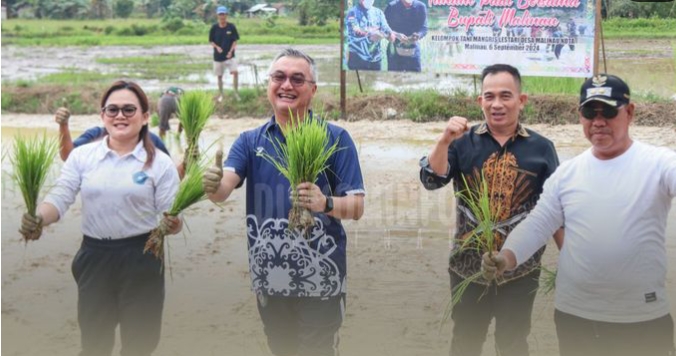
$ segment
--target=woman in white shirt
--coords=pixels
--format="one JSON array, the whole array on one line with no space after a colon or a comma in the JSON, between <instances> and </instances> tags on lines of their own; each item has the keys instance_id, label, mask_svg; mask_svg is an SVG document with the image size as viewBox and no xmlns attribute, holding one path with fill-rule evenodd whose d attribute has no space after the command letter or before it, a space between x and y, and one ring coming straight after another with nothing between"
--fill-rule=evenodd
<instances>
[{"instance_id":1,"label":"woman in white shirt","mask_svg":"<svg viewBox=\"0 0 676 356\"><path fill-rule=\"evenodd\" d=\"M76 148L67 159L55 186L38 208L37 218L24 214L21 231L36 231L59 220L75 200L77 193L81 190L83 242L72 263L72 272L78 286L78 320L81 332L81 355L110 355L114 345L116 326L120 324L121 355L150 355L159 343L164 295L164 277L160 261L151 254L143 254L143 248L151 230L157 226L159 216L170 208L179 185L178 173L171 159L164 153L155 149L148 134L149 105L147 97L141 88L133 82L117 81L104 93L101 104L101 118L108 134L103 140ZM178 217L164 217L161 221L173 235L183 227Z\"/></svg>"}]
</instances>

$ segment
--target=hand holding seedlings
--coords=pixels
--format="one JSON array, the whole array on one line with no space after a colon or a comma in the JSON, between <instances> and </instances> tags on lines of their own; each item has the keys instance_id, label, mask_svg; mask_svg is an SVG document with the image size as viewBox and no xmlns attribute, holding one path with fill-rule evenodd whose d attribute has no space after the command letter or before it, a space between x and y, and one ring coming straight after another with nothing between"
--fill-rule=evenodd
<instances>
[{"instance_id":1,"label":"hand holding seedlings","mask_svg":"<svg viewBox=\"0 0 676 356\"><path fill-rule=\"evenodd\" d=\"M26 240L36 240L40 237L42 230L42 225L43 219L39 214L35 214L38 216L34 216L29 213L25 213L22 218L21 228L20 228L19 232L24 236Z\"/></svg>"},{"instance_id":2,"label":"hand holding seedlings","mask_svg":"<svg viewBox=\"0 0 676 356\"><path fill-rule=\"evenodd\" d=\"M308 209L313 212L323 212L326 206L326 196L322 192L320 188L315 184L307 182L303 182L297 186L298 203L301 207ZM293 202L294 197L290 195L290 198Z\"/></svg>"},{"instance_id":3,"label":"hand holding seedlings","mask_svg":"<svg viewBox=\"0 0 676 356\"><path fill-rule=\"evenodd\" d=\"M453 116L449 120L440 140L448 145L455 140L461 137L465 132L469 130L468 121L465 117Z\"/></svg>"},{"instance_id":4,"label":"hand holding seedlings","mask_svg":"<svg viewBox=\"0 0 676 356\"><path fill-rule=\"evenodd\" d=\"M216 156L215 165L207 169L203 177L203 183L204 191L208 194L213 194L217 192L220 186L220 183L223 176L223 166L222 168L223 160L223 154L221 150L217 150Z\"/></svg>"},{"instance_id":5,"label":"hand holding seedlings","mask_svg":"<svg viewBox=\"0 0 676 356\"><path fill-rule=\"evenodd\" d=\"M164 216L160 224L160 228L168 234L174 234L178 233L181 229L181 222L179 217L171 215L164 213Z\"/></svg>"},{"instance_id":6,"label":"hand holding seedlings","mask_svg":"<svg viewBox=\"0 0 676 356\"><path fill-rule=\"evenodd\" d=\"M503 255L498 253L494 251L493 253L487 252L482 256L482 262L481 267L482 273L484 278L489 281L494 279L500 276L505 271L507 264L507 260Z\"/></svg>"},{"instance_id":7,"label":"hand holding seedlings","mask_svg":"<svg viewBox=\"0 0 676 356\"><path fill-rule=\"evenodd\" d=\"M70 116L70 112L67 108L63 107L59 107L61 108L58 108L55 114L55 121L60 125L67 125Z\"/></svg>"}]
</instances>

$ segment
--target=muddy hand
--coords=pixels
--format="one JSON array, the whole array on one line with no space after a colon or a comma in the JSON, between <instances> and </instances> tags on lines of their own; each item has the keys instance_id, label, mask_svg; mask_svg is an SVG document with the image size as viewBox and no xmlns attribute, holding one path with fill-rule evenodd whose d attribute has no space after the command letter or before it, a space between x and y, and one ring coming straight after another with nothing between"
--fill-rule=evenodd
<instances>
[{"instance_id":1,"label":"muddy hand","mask_svg":"<svg viewBox=\"0 0 676 356\"><path fill-rule=\"evenodd\" d=\"M326 198L319 187L317 185L307 182L305 182L298 185L296 189L298 196L297 202L300 207L306 208L314 212L323 212L326 206ZM292 202L294 197L291 197Z\"/></svg>"},{"instance_id":2,"label":"muddy hand","mask_svg":"<svg viewBox=\"0 0 676 356\"><path fill-rule=\"evenodd\" d=\"M68 109L64 107L59 107L61 108L58 108L55 114L55 121L60 125L64 125L68 124L69 116L70 118L70 113Z\"/></svg>"},{"instance_id":3,"label":"muddy hand","mask_svg":"<svg viewBox=\"0 0 676 356\"><path fill-rule=\"evenodd\" d=\"M441 139L444 143L449 144L455 140L461 137L465 132L469 130L468 121L465 117L454 116L450 118L444 131Z\"/></svg>"},{"instance_id":4,"label":"muddy hand","mask_svg":"<svg viewBox=\"0 0 676 356\"><path fill-rule=\"evenodd\" d=\"M181 227L180 220L177 216L170 215L164 212L164 216L160 224L161 224L161 229L167 233L168 234L175 234L179 232Z\"/></svg>"},{"instance_id":5,"label":"muddy hand","mask_svg":"<svg viewBox=\"0 0 676 356\"><path fill-rule=\"evenodd\" d=\"M216 153L215 165L207 169L203 177L203 185L204 191L208 194L213 194L217 192L220 186L221 180L223 176L223 154L222 150L218 150Z\"/></svg>"},{"instance_id":6,"label":"muddy hand","mask_svg":"<svg viewBox=\"0 0 676 356\"><path fill-rule=\"evenodd\" d=\"M501 275L504 271L506 267L506 262L505 258L501 255L494 251L493 253L486 252L482 257L481 271L484 278L489 281L494 279Z\"/></svg>"},{"instance_id":7,"label":"muddy hand","mask_svg":"<svg viewBox=\"0 0 676 356\"><path fill-rule=\"evenodd\" d=\"M21 227L19 231L22 235L26 236L30 236L34 234L41 229L43 220L39 213L37 216L33 216L29 213L25 213L22 218Z\"/></svg>"}]
</instances>

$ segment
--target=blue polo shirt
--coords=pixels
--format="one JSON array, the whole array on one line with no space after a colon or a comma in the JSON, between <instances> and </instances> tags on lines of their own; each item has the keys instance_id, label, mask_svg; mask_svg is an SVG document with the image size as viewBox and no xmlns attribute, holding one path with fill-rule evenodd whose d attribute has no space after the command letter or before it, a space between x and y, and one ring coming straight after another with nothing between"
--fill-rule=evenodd
<instances>
[{"instance_id":1,"label":"blue polo shirt","mask_svg":"<svg viewBox=\"0 0 676 356\"><path fill-rule=\"evenodd\" d=\"M298 297L325 297L339 295L346 292L346 234L340 221L323 213L313 213L315 224L308 240L297 231L288 231L288 215L291 208L290 193L290 183L267 161L256 153L263 152L279 157L271 142L286 142L281 130L273 115L270 121L255 129L242 133L234 143L224 164L224 169L235 172L242 180L240 186L246 179L246 220L250 273L253 290L258 294ZM326 195L339 196L365 193L356 147L345 129L328 123L329 145L333 145L338 140L340 149L328 160L328 167L315 182Z\"/></svg>"},{"instance_id":2,"label":"blue polo shirt","mask_svg":"<svg viewBox=\"0 0 676 356\"><path fill-rule=\"evenodd\" d=\"M74 148L79 146L93 142L98 140L102 138L107 135L106 127L92 127L86 131L76 139L73 142ZM160 137L150 131L150 136L151 140L156 148L170 156L170 154Z\"/></svg>"},{"instance_id":3,"label":"blue polo shirt","mask_svg":"<svg viewBox=\"0 0 676 356\"><path fill-rule=\"evenodd\" d=\"M346 19L348 34L349 52L355 53L363 60L369 62L380 62L382 58L380 40L376 42L372 42L367 36L358 36L355 32L357 29L362 31L371 32L381 31L385 36L389 36L392 31L389 26L385 18L383 11L377 8L373 7L367 10L359 4L350 9L346 15Z\"/></svg>"}]
</instances>

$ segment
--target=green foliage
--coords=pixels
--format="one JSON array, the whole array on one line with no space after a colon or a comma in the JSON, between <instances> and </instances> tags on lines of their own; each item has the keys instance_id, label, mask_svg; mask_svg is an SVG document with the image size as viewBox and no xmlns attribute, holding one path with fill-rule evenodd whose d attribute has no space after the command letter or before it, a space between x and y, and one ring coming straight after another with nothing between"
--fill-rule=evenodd
<instances>
[{"instance_id":1,"label":"green foliage","mask_svg":"<svg viewBox=\"0 0 676 356\"><path fill-rule=\"evenodd\" d=\"M198 145L198 139L208 119L213 113L215 109L214 103L211 95L203 91L189 91L182 95L178 103L178 110L177 115L183 127L186 136L187 148L184 158L185 165L188 166L193 162L197 162L197 158L199 150Z\"/></svg>"},{"instance_id":2,"label":"green foliage","mask_svg":"<svg viewBox=\"0 0 676 356\"><path fill-rule=\"evenodd\" d=\"M116 0L113 6L114 12L116 17L123 18L127 18L133 13L134 9L134 5L135 5L133 0Z\"/></svg>"},{"instance_id":3,"label":"green foliage","mask_svg":"<svg viewBox=\"0 0 676 356\"><path fill-rule=\"evenodd\" d=\"M206 199L206 194L203 189L202 178L208 166L207 162L203 160L202 161L188 164L183 178L179 185L178 189L171 208L166 214L176 216L191 206L201 201ZM163 259L165 238L168 232L161 225L153 230L144 248L144 253L149 251L155 255L158 259Z\"/></svg>"},{"instance_id":4,"label":"green foliage","mask_svg":"<svg viewBox=\"0 0 676 356\"><path fill-rule=\"evenodd\" d=\"M87 0L62 0L58 1L40 0L27 0L14 4L14 11L24 7L24 5L30 5L25 9L30 9L30 12L22 11L19 15L25 17L43 19L41 18L64 19L79 19L86 18L89 12L89 4Z\"/></svg>"},{"instance_id":5,"label":"green foliage","mask_svg":"<svg viewBox=\"0 0 676 356\"><path fill-rule=\"evenodd\" d=\"M276 22L279 17L278 15L273 13L274 14L267 14L265 17L265 21L266 19L265 25L266 27L271 29L276 27Z\"/></svg>"},{"instance_id":6,"label":"green foliage","mask_svg":"<svg viewBox=\"0 0 676 356\"><path fill-rule=\"evenodd\" d=\"M675 14L674 9L674 2L643 2L641 3L629 0L614 0L610 5L610 9L609 13L610 17L637 18L659 18L664 19L671 18L673 19Z\"/></svg>"},{"instance_id":7,"label":"green foliage","mask_svg":"<svg viewBox=\"0 0 676 356\"><path fill-rule=\"evenodd\" d=\"M124 19L89 21L82 21L26 20L14 19L3 21L2 44L34 46L109 45L140 45L145 46L203 44L211 26L199 20L190 22L167 16L163 22L158 19ZM282 44L286 45L339 43L339 24L337 20L332 20L324 26L314 25L298 26L295 19L280 17L274 20L274 27L270 27L264 18L239 18L235 24L240 33L246 33L238 43L245 44ZM62 31L63 26L73 26L73 31Z\"/></svg>"},{"instance_id":8,"label":"green foliage","mask_svg":"<svg viewBox=\"0 0 676 356\"><path fill-rule=\"evenodd\" d=\"M303 215L309 212L302 213L297 205L297 186L303 182L316 182L319 174L328 168L328 160L338 149L339 140L335 141L333 145L329 145L328 126L327 122L321 119L310 117L306 111L302 118L295 115L290 110L290 119L283 128L284 136L284 141L269 138L274 148L274 153L263 152L256 153L275 167L289 182L292 190L293 206L289 218L289 226L292 231L296 227L307 228L314 223L310 215L308 220Z\"/></svg>"},{"instance_id":9,"label":"green foliage","mask_svg":"<svg viewBox=\"0 0 676 356\"><path fill-rule=\"evenodd\" d=\"M431 121L438 117L449 117L452 113L452 109L445 98L436 90L429 89L422 91L416 91L406 92L407 106L406 116L414 121L419 122Z\"/></svg>"},{"instance_id":10,"label":"green foliage","mask_svg":"<svg viewBox=\"0 0 676 356\"><path fill-rule=\"evenodd\" d=\"M157 113L153 113L150 118L150 127L158 127L160 123L159 115Z\"/></svg>"},{"instance_id":11,"label":"green foliage","mask_svg":"<svg viewBox=\"0 0 676 356\"><path fill-rule=\"evenodd\" d=\"M174 18L166 18L168 19L162 21L162 28L166 31L173 33L174 33L181 29L185 26L183 21L182 19L177 17L172 17Z\"/></svg>"},{"instance_id":12,"label":"green foliage","mask_svg":"<svg viewBox=\"0 0 676 356\"><path fill-rule=\"evenodd\" d=\"M21 191L26 206L27 212L33 216L36 216L36 211L39 194L45 184L47 176L52 165L55 160L58 149L58 143L56 138L48 138L45 134L41 137L28 138L21 136L16 136L14 140L13 154L10 159L13 167L13 173L12 177Z\"/></svg>"},{"instance_id":13,"label":"green foliage","mask_svg":"<svg viewBox=\"0 0 676 356\"><path fill-rule=\"evenodd\" d=\"M551 270L545 267L544 265L539 268L541 269L540 284L540 289L545 295L550 293L555 290L556 280L557 274L557 270Z\"/></svg>"},{"instance_id":14,"label":"green foliage","mask_svg":"<svg viewBox=\"0 0 676 356\"><path fill-rule=\"evenodd\" d=\"M523 77L522 82L522 91L525 93L552 94L579 94L580 87L585 79L580 78L558 77Z\"/></svg>"},{"instance_id":15,"label":"green foliage","mask_svg":"<svg viewBox=\"0 0 676 356\"><path fill-rule=\"evenodd\" d=\"M672 16L669 18L640 18L636 19L622 18L614 17L603 22L603 29L605 38L676 38L676 19Z\"/></svg>"},{"instance_id":16,"label":"green foliage","mask_svg":"<svg viewBox=\"0 0 676 356\"><path fill-rule=\"evenodd\" d=\"M460 202L459 209L466 209L465 214L473 216L469 219L476 222L471 232L455 243L460 245L454 249L454 254L469 250L475 250L480 256L486 253L492 253L497 250L495 235L501 212L503 208L499 203L491 200L494 182L488 182L482 170L469 177L463 176L463 189L457 192L456 196ZM466 289L470 284L482 278L481 271L466 279L461 283L453 287L451 300L444 313L442 324L447 320L451 313L453 307L459 303Z\"/></svg>"},{"instance_id":17,"label":"green foliage","mask_svg":"<svg viewBox=\"0 0 676 356\"><path fill-rule=\"evenodd\" d=\"M335 0L294 0L294 6L296 10L298 18L298 24L302 26L313 25L318 25L323 26L330 20L339 18L340 14L340 10Z\"/></svg>"}]
</instances>

